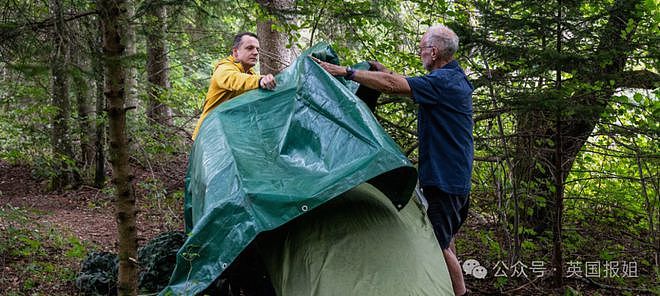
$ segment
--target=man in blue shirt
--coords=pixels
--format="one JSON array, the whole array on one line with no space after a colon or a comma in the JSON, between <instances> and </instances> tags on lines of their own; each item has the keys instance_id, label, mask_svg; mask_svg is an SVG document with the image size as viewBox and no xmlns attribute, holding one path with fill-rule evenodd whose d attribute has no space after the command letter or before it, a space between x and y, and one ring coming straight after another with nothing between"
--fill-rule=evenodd
<instances>
[{"instance_id":1,"label":"man in blue shirt","mask_svg":"<svg viewBox=\"0 0 660 296\"><path fill-rule=\"evenodd\" d=\"M378 62L372 62L372 67L378 71L362 71L323 62L315 59L329 74L342 76L379 91L411 97L419 106L418 113L419 164L420 184L429 205L427 212L444 255L451 278L455 295L465 295L466 290L460 265L456 255L453 238L466 218L469 204L473 155L472 87L465 74L453 57L458 48L458 36L449 28L442 25L436 25L429 28L423 36L419 45L419 54L425 68L430 73L424 76L414 77L405 77L388 70Z\"/></svg>"}]
</instances>

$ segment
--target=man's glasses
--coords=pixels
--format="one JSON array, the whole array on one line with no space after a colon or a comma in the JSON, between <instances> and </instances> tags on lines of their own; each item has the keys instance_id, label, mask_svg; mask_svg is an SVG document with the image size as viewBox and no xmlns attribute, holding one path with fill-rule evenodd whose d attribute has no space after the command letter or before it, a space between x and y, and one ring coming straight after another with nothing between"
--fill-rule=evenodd
<instances>
[{"instance_id":1,"label":"man's glasses","mask_svg":"<svg viewBox=\"0 0 660 296\"><path fill-rule=\"evenodd\" d=\"M418 52L416 53L421 54L422 51L427 48L433 48L436 46L422 46L418 47Z\"/></svg>"}]
</instances>

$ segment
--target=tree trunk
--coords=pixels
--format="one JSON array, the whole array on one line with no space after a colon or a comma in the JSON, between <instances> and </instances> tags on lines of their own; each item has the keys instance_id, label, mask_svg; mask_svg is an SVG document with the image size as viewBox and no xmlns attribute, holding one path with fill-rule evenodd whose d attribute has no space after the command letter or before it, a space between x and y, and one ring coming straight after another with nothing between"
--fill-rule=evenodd
<instances>
[{"instance_id":1,"label":"tree trunk","mask_svg":"<svg viewBox=\"0 0 660 296\"><path fill-rule=\"evenodd\" d=\"M125 56L125 45L128 20L125 0L101 0L99 8L103 26L103 46L105 65L105 94L108 104L109 123L110 159L113 171L112 178L116 188L116 199L115 204L119 243L119 265L118 296L137 295L137 241L135 195L129 163L128 139L126 132L125 83L126 74L122 60Z\"/></svg>"},{"instance_id":2,"label":"tree trunk","mask_svg":"<svg viewBox=\"0 0 660 296\"><path fill-rule=\"evenodd\" d=\"M53 43L53 54L51 64L53 90L52 97L52 104L55 108L56 112L52 119L52 127L51 142L54 152L54 158L53 160L57 174L52 180L52 188L57 190L62 189L70 185L76 185L78 178L72 163L75 158L69 137L69 131L70 105L68 93L68 76L67 65L69 57L69 44L63 16L62 5L61 0L50 0L50 7L54 17Z\"/></svg>"},{"instance_id":3,"label":"tree trunk","mask_svg":"<svg viewBox=\"0 0 660 296\"><path fill-rule=\"evenodd\" d=\"M100 30L98 35L92 43L90 47L94 50L93 61L92 59L95 82L95 94L96 106L95 110L96 122L95 153L95 171L94 184L96 188L103 188L105 183L105 153L106 131L106 119L103 112L105 109L104 82L104 65L102 61L103 53L102 51L97 49L102 48L102 36L103 32ZM99 28L101 28L102 24L99 19Z\"/></svg>"},{"instance_id":4,"label":"tree trunk","mask_svg":"<svg viewBox=\"0 0 660 296\"><path fill-rule=\"evenodd\" d=\"M133 18L135 14L135 1L127 0L127 14L129 21L126 37L126 55L132 62L127 63L126 72L126 105L129 107L139 107L137 84L137 68L134 61L136 53L137 53L135 40L136 36L133 24Z\"/></svg>"},{"instance_id":5,"label":"tree trunk","mask_svg":"<svg viewBox=\"0 0 660 296\"><path fill-rule=\"evenodd\" d=\"M91 115L94 111L91 101L94 95L93 88L88 82L87 75L90 71L89 62L82 56L82 52L78 52L74 54L75 63L80 70L73 76L74 86L77 102L78 123L79 129L81 157L79 166L84 171L91 167L94 161L94 146L93 142L94 136L94 124Z\"/></svg>"},{"instance_id":6,"label":"tree trunk","mask_svg":"<svg viewBox=\"0 0 660 296\"><path fill-rule=\"evenodd\" d=\"M523 209L523 214L529 210L532 214L525 218L527 227L534 227L537 232L542 232L553 220L556 205L554 195L555 191L550 184L556 184L555 176L562 172L569 172L577 155L594 129L602 113L616 89L609 84L610 78L623 72L628 57L633 50L630 40L635 31L626 32L628 21L632 19L634 24L641 17L636 11L636 6L640 4L641 0L618 0L610 9L610 14L595 56L603 56L594 60L594 64L577 73L575 81L588 81L591 85L603 84L602 88L598 91L575 92L571 97L567 97L563 101L571 104L575 111L563 117L562 124L558 126L556 117L551 110L540 108L533 110L526 110L525 114L518 114L517 132L519 137L516 147L514 174L517 183L526 189L527 209ZM561 166L556 166L557 161L556 148L562 152ZM562 131L562 139L556 138L556 131L559 127ZM559 183L563 184L568 174L564 173Z\"/></svg>"},{"instance_id":7,"label":"tree trunk","mask_svg":"<svg viewBox=\"0 0 660 296\"><path fill-rule=\"evenodd\" d=\"M269 74L275 75L288 66L295 57L291 48L287 48L288 37L286 32L279 32L272 29L274 22L273 20L261 20L257 22L257 34L259 38L261 50L260 59L260 71L262 75ZM286 17L288 11L293 7L294 0L273 0L271 1L263 0L256 1L280 23L289 23L294 21Z\"/></svg>"},{"instance_id":8,"label":"tree trunk","mask_svg":"<svg viewBox=\"0 0 660 296\"><path fill-rule=\"evenodd\" d=\"M562 166L563 158L562 144L563 140L562 130L563 104L559 103L555 112L555 120L556 122L555 135L556 142L555 147L555 164L553 168L555 172L554 193L555 193L553 223L553 243L552 264L554 268L554 280L555 288L563 288L563 266L562 243L563 210L564 188L564 170ZM557 31L556 35L557 53L559 56L562 51L562 1L558 0L557 17ZM561 96L562 86L562 62L556 61L556 88L558 96Z\"/></svg>"},{"instance_id":9,"label":"tree trunk","mask_svg":"<svg viewBox=\"0 0 660 296\"><path fill-rule=\"evenodd\" d=\"M102 47L103 45L103 40L102 20L98 17L96 24L99 29L96 34L95 38L89 40L89 46L92 51L92 64L95 88L95 120L96 124L95 129L95 140L94 144L95 150L95 161L94 186L97 188L103 188L105 184L105 161L106 121L103 111L105 110L104 81L104 68Z\"/></svg>"},{"instance_id":10,"label":"tree trunk","mask_svg":"<svg viewBox=\"0 0 660 296\"><path fill-rule=\"evenodd\" d=\"M152 8L147 15L147 71L149 84L148 93L149 103L147 113L148 118L160 124L172 124L172 111L167 105L163 103L161 96L164 90L170 89L170 85L168 75L168 66L167 45L165 40L166 22L166 10L165 6L159 5Z\"/></svg>"}]
</instances>

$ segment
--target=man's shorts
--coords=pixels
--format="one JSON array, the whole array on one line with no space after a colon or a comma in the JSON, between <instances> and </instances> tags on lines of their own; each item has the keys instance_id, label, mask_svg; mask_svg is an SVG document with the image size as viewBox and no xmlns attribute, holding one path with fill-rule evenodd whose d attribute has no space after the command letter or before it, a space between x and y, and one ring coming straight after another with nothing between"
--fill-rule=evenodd
<instances>
[{"instance_id":1,"label":"man's shorts","mask_svg":"<svg viewBox=\"0 0 660 296\"><path fill-rule=\"evenodd\" d=\"M436 187L424 187L423 192L428 204L427 214L432 225L437 239L442 249L447 249L453 236L457 233L459 229L466 219L469 206L469 195L453 195L442 191Z\"/></svg>"}]
</instances>

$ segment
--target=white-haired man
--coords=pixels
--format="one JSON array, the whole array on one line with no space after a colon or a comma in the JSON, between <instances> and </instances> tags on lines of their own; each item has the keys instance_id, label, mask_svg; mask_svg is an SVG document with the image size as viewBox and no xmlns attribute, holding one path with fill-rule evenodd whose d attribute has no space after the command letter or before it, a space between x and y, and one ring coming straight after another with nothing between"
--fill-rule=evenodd
<instances>
[{"instance_id":1,"label":"white-haired man","mask_svg":"<svg viewBox=\"0 0 660 296\"><path fill-rule=\"evenodd\" d=\"M430 73L417 77L405 77L388 70L378 62L372 62L372 67L378 71L361 71L324 62L315 59L317 63L332 75L341 76L382 92L410 97L418 104L419 173L420 184L429 205L427 212L442 250L450 275L455 295L463 295L467 293L460 265L456 255L453 238L467 217L473 156L472 86L457 61L453 57L458 48L458 37L451 29L443 25L434 25L426 31L419 44L419 54L425 69Z\"/></svg>"}]
</instances>

